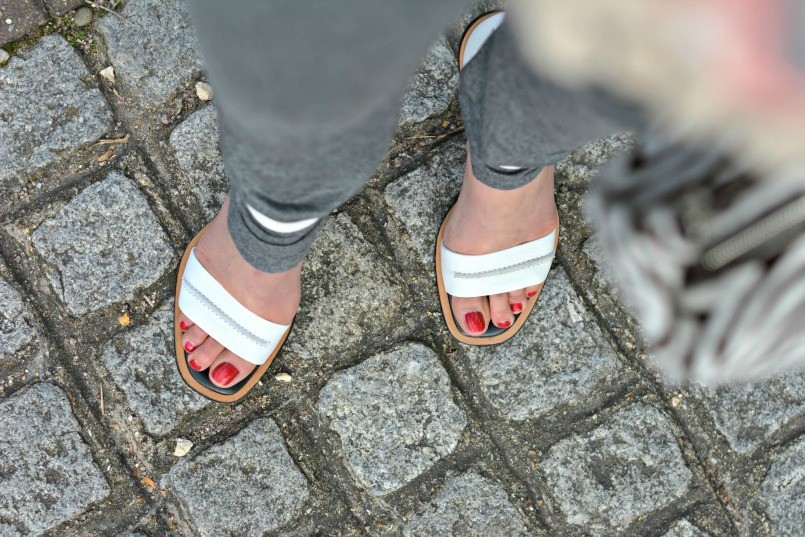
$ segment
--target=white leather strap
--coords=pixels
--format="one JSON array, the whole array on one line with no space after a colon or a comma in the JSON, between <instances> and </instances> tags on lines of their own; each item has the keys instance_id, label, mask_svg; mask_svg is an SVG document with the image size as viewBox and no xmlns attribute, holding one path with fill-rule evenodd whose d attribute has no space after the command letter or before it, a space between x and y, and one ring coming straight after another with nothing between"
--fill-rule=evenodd
<instances>
[{"instance_id":1,"label":"white leather strap","mask_svg":"<svg viewBox=\"0 0 805 537\"><path fill-rule=\"evenodd\" d=\"M501 12L490 16L481 22L478 26L473 29L472 33L468 36L464 52L462 69L475 56L485 42L500 25L505 18L505 12Z\"/></svg>"},{"instance_id":2,"label":"white leather strap","mask_svg":"<svg viewBox=\"0 0 805 537\"><path fill-rule=\"evenodd\" d=\"M216 281L198 261L193 247L183 274L179 298L179 307L183 313L208 334L236 355L258 366L266 361L289 326L277 324L263 319L243 306Z\"/></svg>"},{"instance_id":3,"label":"white leather strap","mask_svg":"<svg viewBox=\"0 0 805 537\"><path fill-rule=\"evenodd\" d=\"M540 284L546 279L555 255L556 229L548 235L539 239L497 252L481 255L467 255L453 252L441 243L440 252L442 277L446 293L456 297L477 297L513 291Z\"/></svg>"}]
</instances>

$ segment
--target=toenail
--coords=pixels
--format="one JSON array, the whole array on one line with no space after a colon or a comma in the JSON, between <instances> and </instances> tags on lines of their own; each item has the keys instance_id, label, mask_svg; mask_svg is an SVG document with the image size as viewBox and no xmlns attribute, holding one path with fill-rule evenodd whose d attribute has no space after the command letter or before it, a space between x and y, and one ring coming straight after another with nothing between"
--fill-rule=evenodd
<instances>
[{"instance_id":1,"label":"toenail","mask_svg":"<svg viewBox=\"0 0 805 537\"><path fill-rule=\"evenodd\" d=\"M192 352L195 348L195 346L189 341L185 343L184 348L187 352Z\"/></svg>"},{"instance_id":2,"label":"toenail","mask_svg":"<svg viewBox=\"0 0 805 537\"><path fill-rule=\"evenodd\" d=\"M504 321L497 323L497 326L500 328L505 328L509 327L511 323L507 320L508 321Z\"/></svg>"},{"instance_id":3,"label":"toenail","mask_svg":"<svg viewBox=\"0 0 805 537\"><path fill-rule=\"evenodd\" d=\"M486 330L486 326L482 314L479 312L473 312L465 314L465 321L468 328L471 332L476 333L480 333Z\"/></svg>"},{"instance_id":4,"label":"toenail","mask_svg":"<svg viewBox=\"0 0 805 537\"><path fill-rule=\"evenodd\" d=\"M181 330L184 331L188 330L189 326L185 321L180 321L179 325Z\"/></svg>"},{"instance_id":5,"label":"toenail","mask_svg":"<svg viewBox=\"0 0 805 537\"><path fill-rule=\"evenodd\" d=\"M516 314L517 313L519 313L523 311L523 307L522 303L517 302L519 303L516 303L510 304L511 311Z\"/></svg>"},{"instance_id":6,"label":"toenail","mask_svg":"<svg viewBox=\"0 0 805 537\"><path fill-rule=\"evenodd\" d=\"M237 368L228 362L223 362L214 369L211 375L213 379L218 383L225 386L232 382L233 379L237 376L239 372Z\"/></svg>"},{"instance_id":7,"label":"toenail","mask_svg":"<svg viewBox=\"0 0 805 537\"><path fill-rule=\"evenodd\" d=\"M527 293L527 297L530 298L532 298L537 295L536 291L530 291Z\"/></svg>"},{"instance_id":8,"label":"toenail","mask_svg":"<svg viewBox=\"0 0 805 537\"><path fill-rule=\"evenodd\" d=\"M191 367L195 370L200 372L202 368L203 370L203 367L199 362L192 358L190 358L188 362L190 366Z\"/></svg>"}]
</instances>

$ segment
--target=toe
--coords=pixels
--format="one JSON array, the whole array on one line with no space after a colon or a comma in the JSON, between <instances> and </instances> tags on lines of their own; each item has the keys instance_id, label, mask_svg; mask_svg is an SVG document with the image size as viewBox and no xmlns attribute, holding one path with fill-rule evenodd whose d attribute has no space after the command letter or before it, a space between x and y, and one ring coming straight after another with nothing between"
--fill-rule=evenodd
<instances>
[{"instance_id":1,"label":"toe","mask_svg":"<svg viewBox=\"0 0 805 537\"><path fill-rule=\"evenodd\" d=\"M195 349L203 344L207 338L207 334L196 325L192 325L182 336L182 343L186 352L193 352Z\"/></svg>"},{"instance_id":2,"label":"toe","mask_svg":"<svg viewBox=\"0 0 805 537\"><path fill-rule=\"evenodd\" d=\"M489 304L491 320L494 325L500 328L508 328L514 321L514 316L510 307L508 295L506 292L501 294L491 295L489 297Z\"/></svg>"},{"instance_id":3,"label":"toe","mask_svg":"<svg viewBox=\"0 0 805 537\"><path fill-rule=\"evenodd\" d=\"M238 383L250 373L256 366L252 363L248 362L237 356L228 350L224 350L212 364L210 367L210 372L209 376L212 383L220 387L229 387Z\"/></svg>"},{"instance_id":4,"label":"toe","mask_svg":"<svg viewBox=\"0 0 805 537\"><path fill-rule=\"evenodd\" d=\"M207 337L203 343L195 348L195 350L187 357L189 366L198 371L202 371L211 365L218 357L224 349L224 346L211 337Z\"/></svg>"},{"instance_id":5,"label":"toe","mask_svg":"<svg viewBox=\"0 0 805 537\"><path fill-rule=\"evenodd\" d=\"M486 297L462 298L454 297L451 300L451 306L454 316L463 332L467 334L476 335L482 334L486 331L490 317L488 301Z\"/></svg>"},{"instance_id":6,"label":"toe","mask_svg":"<svg viewBox=\"0 0 805 537\"><path fill-rule=\"evenodd\" d=\"M517 314L522 312L525 307L527 298L526 293L524 289L519 289L521 290L513 291L508 293L508 299L510 310L513 314Z\"/></svg>"},{"instance_id":7,"label":"toe","mask_svg":"<svg viewBox=\"0 0 805 537\"><path fill-rule=\"evenodd\" d=\"M527 287L525 290L526 296L529 299L536 297L541 287L542 286L535 286L531 287Z\"/></svg>"},{"instance_id":8,"label":"toe","mask_svg":"<svg viewBox=\"0 0 805 537\"><path fill-rule=\"evenodd\" d=\"M194 324L188 317L183 314L180 314L179 319L179 324L180 328L183 332L188 330Z\"/></svg>"}]
</instances>

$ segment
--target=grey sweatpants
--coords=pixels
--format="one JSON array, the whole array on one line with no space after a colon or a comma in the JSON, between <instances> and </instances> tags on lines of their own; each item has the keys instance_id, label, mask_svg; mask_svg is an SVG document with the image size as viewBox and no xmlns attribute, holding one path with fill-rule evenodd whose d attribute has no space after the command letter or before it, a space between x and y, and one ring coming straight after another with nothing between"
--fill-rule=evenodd
<instances>
[{"instance_id":1,"label":"grey sweatpants","mask_svg":"<svg viewBox=\"0 0 805 537\"><path fill-rule=\"evenodd\" d=\"M372 174L391 141L407 83L429 47L471 1L463 0L241 0L234 1L194 0L190 4L208 75L215 89L220 121L220 144L230 188L229 230L243 258L261 271L276 272L287 270L303 259L324 217L356 193ZM464 124L472 154L473 172L483 183L498 189L515 189L532 180L543 166L553 164L578 146L639 122L637 110L596 89L572 90L558 86L525 66L509 24L505 22L461 72L459 95ZM281 224L319 218L317 223L296 232L275 232L260 224L249 208Z\"/></svg>"}]
</instances>

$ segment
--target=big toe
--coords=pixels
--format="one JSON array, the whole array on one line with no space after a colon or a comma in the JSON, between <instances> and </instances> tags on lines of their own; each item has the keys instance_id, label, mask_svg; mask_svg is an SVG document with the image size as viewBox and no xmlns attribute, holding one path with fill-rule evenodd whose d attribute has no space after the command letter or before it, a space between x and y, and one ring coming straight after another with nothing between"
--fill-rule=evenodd
<instances>
[{"instance_id":1,"label":"big toe","mask_svg":"<svg viewBox=\"0 0 805 537\"><path fill-rule=\"evenodd\" d=\"M225 388L233 386L248 376L256 366L253 364L237 356L226 348L213 362L209 367L209 377L212 383L218 387Z\"/></svg>"},{"instance_id":2,"label":"big toe","mask_svg":"<svg viewBox=\"0 0 805 537\"><path fill-rule=\"evenodd\" d=\"M479 335L484 333L487 329L490 318L489 304L486 297L475 297L471 298L451 297L451 307L453 314L461 329L464 333L472 335Z\"/></svg>"}]
</instances>

